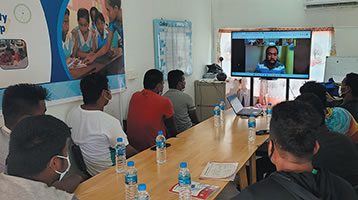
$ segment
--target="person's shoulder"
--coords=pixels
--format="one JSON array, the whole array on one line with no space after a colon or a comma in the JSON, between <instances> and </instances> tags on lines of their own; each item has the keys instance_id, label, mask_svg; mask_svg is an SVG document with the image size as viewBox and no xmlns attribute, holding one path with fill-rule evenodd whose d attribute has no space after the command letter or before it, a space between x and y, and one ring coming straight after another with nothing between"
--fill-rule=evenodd
<instances>
[{"instance_id":1,"label":"person's shoulder","mask_svg":"<svg viewBox=\"0 0 358 200\"><path fill-rule=\"evenodd\" d=\"M261 181L249 186L242 191L237 197L232 199L239 200L244 200L249 199L247 200L253 199L257 200L270 199L291 199L289 198L285 198L287 195L284 188L280 185L271 177L271 176ZM281 196L282 198L279 197Z\"/></svg>"},{"instance_id":2,"label":"person's shoulder","mask_svg":"<svg viewBox=\"0 0 358 200\"><path fill-rule=\"evenodd\" d=\"M325 177L330 180L335 189L336 194L339 194L338 199L353 200L357 199L356 198L356 194L351 184L342 178L332 173L327 170L323 170L321 169L322 172L320 173L325 173L325 176L327 176L330 178Z\"/></svg>"},{"instance_id":3,"label":"person's shoulder","mask_svg":"<svg viewBox=\"0 0 358 200\"><path fill-rule=\"evenodd\" d=\"M14 176L6 175L2 173L0 176L0 183L3 187L0 187L0 197L4 197L4 199L17 199L21 200L23 199L54 200L60 199L69 200L73 199L73 195L61 190L59 190L53 187L49 187L44 183L23 178Z\"/></svg>"}]
</instances>

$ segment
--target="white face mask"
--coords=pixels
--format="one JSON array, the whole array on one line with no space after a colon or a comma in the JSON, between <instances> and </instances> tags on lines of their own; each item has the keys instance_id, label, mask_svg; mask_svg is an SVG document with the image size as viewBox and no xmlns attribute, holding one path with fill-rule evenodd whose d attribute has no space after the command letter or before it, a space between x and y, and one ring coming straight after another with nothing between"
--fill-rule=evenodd
<instances>
[{"instance_id":1,"label":"white face mask","mask_svg":"<svg viewBox=\"0 0 358 200\"><path fill-rule=\"evenodd\" d=\"M347 92L347 86L341 86L339 89L338 93L340 97L343 97Z\"/></svg>"},{"instance_id":2,"label":"white face mask","mask_svg":"<svg viewBox=\"0 0 358 200\"><path fill-rule=\"evenodd\" d=\"M60 182L66 174L70 169L71 164L70 161L69 156L65 157L66 156L57 155L56 157L64 159L66 159L68 164L67 168L64 172L60 172L56 170L55 171L56 173L60 175L59 180Z\"/></svg>"},{"instance_id":3,"label":"white face mask","mask_svg":"<svg viewBox=\"0 0 358 200\"><path fill-rule=\"evenodd\" d=\"M108 105L112 103L112 98L113 98L110 90L106 90L107 93L111 95L111 98L109 98L106 96L103 97L108 101L106 105Z\"/></svg>"}]
</instances>

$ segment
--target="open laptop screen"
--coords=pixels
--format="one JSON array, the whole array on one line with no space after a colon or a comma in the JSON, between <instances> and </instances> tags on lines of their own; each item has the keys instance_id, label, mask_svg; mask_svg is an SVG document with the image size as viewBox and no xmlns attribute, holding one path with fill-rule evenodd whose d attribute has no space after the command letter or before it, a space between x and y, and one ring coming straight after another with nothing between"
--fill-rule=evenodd
<instances>
[{"instance_id":1,"label":"open laptop screen","mask_svg":"<svg viewBox=\"0 0 358 200\"><path fill-rule=\"evenodd\" d=\"M236 114L238 114L243 108L243 107L236 94L232 95L227 97L228 101Z\"/></svg>"}]
</instances>

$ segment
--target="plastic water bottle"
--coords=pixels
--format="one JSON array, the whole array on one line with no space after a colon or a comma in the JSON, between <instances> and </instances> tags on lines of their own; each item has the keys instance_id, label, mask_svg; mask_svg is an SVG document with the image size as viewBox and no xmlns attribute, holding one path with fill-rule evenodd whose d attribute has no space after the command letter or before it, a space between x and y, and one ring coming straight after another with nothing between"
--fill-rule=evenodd
<instances>
[{"instance_id":1,"label":"plastic water bottle","mask_svg":"<svg viewBox=\"0 0 358 200\"><path fill-rule=\"evenodd\" d=\"M220 125L220 111L219 104L215 104L214 111L214 125L215 127L219 127Z\"/></svg>"},{"instance_id":2,"label":"plastic water bottle","mask_svg":"<svg viewBox=\"0 0 358 200\"><path fill-rule=\"evenodd\" d=\"M272 105L273 104L269 103L267 109L266 121L267 119L266 123L267 121L267 129L269 132L270 128L270 123L272 115Z\"/></svg>"},{"instance_id":3,"label":"plastic water bottle","mask_svg":"<svg viewBox=\"0 0 358 200\"><path fill-rule=\"evenodd\" d=\"M157 163L162 164L166 162L166 140L163 134L163 131L158 131L158 136L156 138L156 151Z\"/></svg>"},{"instance_id":4,"label":"plastic water bottle","mask_svg":"<svg viewBox=\"0 0 358 200\"><path fill-rule=\"evenodd\" d=\"M248 122L248 140L250 141L254 141L256 138L256 122L255 118L253 114L250 114L250 116Z\"/></svg>"},{"instance_id":5,"label":"plastic water bottle","mask_svg":"<svg viewBox=\"0 0 358 200\"><path fill-rule=\"evenodd\" d=\"M180 162L180 169L178 174L179 192L179 200L191 200L191 178L189 169L187 168L187 164L186 162L182 162L181 164Z\"/></svg>"},{"instance_id":6,"label":"plastic water bottle","mask_svg":"<svg viewBox=\"0 0 358 200\"><path fill-rule=\"evenodd\" d=\"M127 164L127 169L125 175L125 186L126 196L126 200L134 200L135 194L136 196L137 188L137 171L135 167L134 168L134 163L133 161L129 161Z\"/></svg>"},{"instance_id":7,"label":"plastic water bottle","mask_svg":"<svg viewBox=\"0 0 358 200\"><path fill-rule=\"evenodd\" d=\"M220 106L219 104L220 110L220 120L224 120L225 105L225 102L223 98L220 102Z\"/></svg>"},{"instance_id":8,"label":"plastic water bottle","mask_svg":"<svg viewBox=\"0 0 358 200\"><path fill-rule=\"evenodd\" d=\"M117 138L117 143L115 148L116 152L116 171L117 173L121 173L125 172L126 168L126 147L124 143L123 142L123 138Z\"/></svg>"},{"instance_id":9,"label":"plastic water bottle","mask_svg":"<svg viewBox=\"0 0 358 200\"><path fill-rule=\"evenodd\" d=\"M138 192L136 196L135 195L135 200L150 200L150 198L149 194L146 190L146 184L139 184L138 187Z\"/></svg>"}]
</instances>

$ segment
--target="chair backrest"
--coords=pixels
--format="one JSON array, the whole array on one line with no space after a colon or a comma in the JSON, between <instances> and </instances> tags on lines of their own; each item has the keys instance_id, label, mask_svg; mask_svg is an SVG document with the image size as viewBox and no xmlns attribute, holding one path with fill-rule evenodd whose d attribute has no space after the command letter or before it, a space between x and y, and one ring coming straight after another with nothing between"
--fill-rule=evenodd
<instances>
[{"instance_id":1,"label":"chair backrest","mask_svg":"<svg viewBox=\"0 0 358 200\"><path fill-rule=\"evenodd\" d=\"M91 177L91 176L87 171L87 169L84 161L83 158L80 147L73 142L71 138L70 140L69 145L70 148L69 149L70 158L72 163L71 168L76 168L74 169L74 173L75 173L79 171L83 174L81 176L85 179L87 179Z\"/></svg>"}]
</instances>

